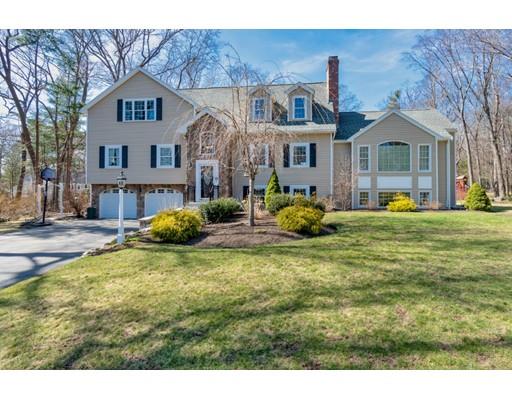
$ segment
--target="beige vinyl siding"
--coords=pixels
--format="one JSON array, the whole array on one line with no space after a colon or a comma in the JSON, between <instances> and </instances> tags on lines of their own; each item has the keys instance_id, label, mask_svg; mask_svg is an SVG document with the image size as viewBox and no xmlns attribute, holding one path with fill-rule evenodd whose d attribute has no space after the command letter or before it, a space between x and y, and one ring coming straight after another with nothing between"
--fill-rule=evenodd
<instances>
[{"instance_id":1,"label":"beige vinyl siding","mask_svg":"<svg viewBox=\"0 0 512 400\"><path fill-rule=\"evenodd\" d=\"M352 150L355 175L357 176L370 177L371 183L371 189L366 191L370 192L370 201L374 203L378 202L378 192L403 191L411 192L411 195L416 202L418 199L418 177L423 176L430 176L432 180L432 199L436 201L436 189L437 171L435 163L437 154L436 143L435 137L411 123L397 115L391 114L390 116L355 139L352 146ZM378 145L388 141L401 141L410 144L411 158L411 172L378 172ZM410 189L400 189L396 188L382 189L378 189L377 184L377 179L379 176L384 177L412 177L412 185ZM431 144L431 172L418 172L418 148L419 144ZM359 173L358 156L358 149L360 145L370 145L370 171L367 173ZM355 187L353 197L353 205L357 198L358 184L357 179L354 180ZM440 156L445 157L444 151Z\"/></svg>"},{"instance_id":2,"label":"beige vinyl siding","mask_svg":"<svg viewBox=\"0 0 512 400\"><path fill-rule=\"evenodd\" d=\"M439 202L439 206L442 208L446 207L448 203L447 200L447 172L446 148L448 142L444 141L438 143L438 151L439 157L438 161L439 175L439 196L438 200Z\"/></svg>"},{"instance_id":3,"label":"beige vinyl siding","mask_svg":"<svg viewBox=\"0 0 512 400\"><path fill-rule=\"evenodd\" d=\"M303 185L316 186L318 197L327 197L330 193L330 152L331 134L299 134L285 141L289 143L316 143L316 167L294 168L283 168L283 147L282 143L276 145L274 156L276 170L280 181L281 189L285 186L296 185ZM243 186L248 184L248 178L243 176L243 170L237 165L233 178L233 192L235 197L241 198L243 193ZM262 168L256 177L255 182L256 185L266 185L272 172L272 168Z\"/></svg>"},{"instance_id":4,"label":"beige vinyl siding","mask_svg":"<svg viewBox=\"0 0 512 400\"><path fill-rule=\"evenodd\" d=\"M99 147L110 145L128 145L128 168L124 169L129 183L136 184L154 184L158 183L175 184L184 184L186 180L186 155L185 140L183 136L176 133L177 129L189 119L193 112L192 105L170 91L142 73L138 73L88 110L87 127L87 182L94 184L114 183L120 169L99 168ZM117 99L132 99L155 98L162 97L163 121L157 121L117 122ZM181 168L163 169L150 167L151 156L150 151L150 146L160 144L182 144Z\"/></svg>"}]
</instances>

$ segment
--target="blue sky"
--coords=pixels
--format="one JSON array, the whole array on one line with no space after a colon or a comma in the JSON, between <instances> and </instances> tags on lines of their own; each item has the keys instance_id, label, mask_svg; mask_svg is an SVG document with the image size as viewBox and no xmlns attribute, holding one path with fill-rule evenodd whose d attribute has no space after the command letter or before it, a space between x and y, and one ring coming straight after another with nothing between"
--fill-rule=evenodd
<instances>
[{"instance_id":1,"label":"blue sky","mask_svg":"<svg viewBox=\"0 0 512 400\"><path fill-rule=\"evenodd\" d=\"M278 71L293 74L297 80L308 81L325 81L326 62L329 55L338 55L340 59L340 81L356 94L363 103L363 108L368 110L377 108L378 103L392 91L397 89L405 84L419 79L418 73L409 69L401 58L403 52L408 51L415 42L415 36L422 32L418 30L221 30L221 39L232 44L237 50L243 60L266 71L274 73Z\"/></svg>"}]
</instances>

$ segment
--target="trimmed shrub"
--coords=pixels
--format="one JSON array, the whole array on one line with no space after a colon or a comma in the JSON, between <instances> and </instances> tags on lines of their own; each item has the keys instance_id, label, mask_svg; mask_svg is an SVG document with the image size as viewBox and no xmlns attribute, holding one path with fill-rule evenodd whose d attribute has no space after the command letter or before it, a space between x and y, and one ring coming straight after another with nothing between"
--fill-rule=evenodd
<instances>
[{"instance_id":1,"label":"trimmed shrub","mask_svg":"<svg viewBox=\"0 0 512 400\"><path fill-rule=\"evenodd\" d=\"M491 211L491 202L485 191L485 189L481 187L478 183L473 183L468 192L465 200L464 207L470 210L487 211Z\"/></svg>"},{"instance_id":2,"label":"trimmed shrub","mask_svg":"<svg viewBox=\"0 0 512 400\"><path fill-rule=\"evenodd\" d=\"M320 233L322 226L321 220L322 220L324 213L317 209L307 207L295 206L290 206L281 210L277 216L277 223L280 228L284 230L299 233L303 233L316 234Z\"/></svg>"},{"instance_id":3,"label":"trimmed shrub","mask_svg":"<svg viewBox=\"0 0 512 400\"><path fill-rule=\"evenodd\" d=\"M152 221L151 226L151 234L155 237L165 242L174 243L184 243L200 234L202 223L200 212L184 209L182 210L171 210L163 211L157 214Z\"/></svg>"},{"instance_id":4,"label":"trimmed shrub","mask_svg":"<svg viewBox=\"0 0 512 400\"><path fill-rule=\"evenodd\" d=\"M301 194L296 194L293 199L293 205L301 207L314 208L315 201L316 201L313 197L309 198L307 198Z\"/></svg>"},{"instance_id":5,"label":"trimmed shrub","mask_svg":"<svg viewBox=\"0 0 512 400\"><path fill-rule=\"evenodd\" d=\"M273 196L277 194L281 194L281 189L279 183L279 181L275 168L274 168L267 185L265 192L265 200L264 198L266 208L269 208L270 198Z\"/></svg>"},{"instance_id":6,"label":"trimmed shrub","mask_svg":"<svg viewBox=\"0 0 512 400\"><path fill-rule=\"evenodd\" d=\"M232 217L235 213L241 211L242 207L238 200L231 198L222 198L205 203L201 204L199 208L204 218L207 223L214 223L225 222L228 218Z\"/></svg>"},{"instance_id":7,"label":"trimmed shrub","mask_svg":"<svg viewBox=\"0 0 512 400\"><path fill-rule=\"evenodd\" d=\"M293 197L288 194L276 194L271 196L269 201L266 207L269 212L273 215L278 215L279 211L287 207L292 206L294 201Z\"/></svg>"},{"instance_id":8,"label":"trimmed shrub","mask_svg":"<svg viewBox=\"0 0 512 400\"><path fill-rule=\"evenodd\" d=\"M392 201L387 206L388 211L395 212L410 212L415 211L417 207L415 201L401 193L397 193Z\"/></svg>"}]
</instances>

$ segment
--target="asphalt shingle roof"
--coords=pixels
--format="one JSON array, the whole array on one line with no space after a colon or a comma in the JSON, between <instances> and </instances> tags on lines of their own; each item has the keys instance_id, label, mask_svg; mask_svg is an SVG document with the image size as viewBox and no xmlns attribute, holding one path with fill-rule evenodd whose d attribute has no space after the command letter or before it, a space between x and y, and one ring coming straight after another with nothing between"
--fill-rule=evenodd
<instances>
[{"instance_id":1,"label":"asphalt shingle roof","mask_svg":"<svg viewBox=\"0 0 512 400\"><path fill-rule=\"evenodd\" d=\"M335 138L335 140L347 140L358 132L372 123L388 111L353 111L355 112L340 112L340 121ZM453 129L452 123L442 114L438 110L432 109L415 109L413 110L398 110L402 113L415 120L419 123L444 137L450 137L446 129Z\"/></svg>"}]
</instances>

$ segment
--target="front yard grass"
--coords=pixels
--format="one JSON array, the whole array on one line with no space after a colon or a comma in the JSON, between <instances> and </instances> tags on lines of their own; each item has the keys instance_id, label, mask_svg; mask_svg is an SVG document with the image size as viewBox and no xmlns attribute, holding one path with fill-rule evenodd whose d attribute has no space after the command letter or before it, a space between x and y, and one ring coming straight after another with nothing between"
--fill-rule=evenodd
<instances>
[{"instance_id":1,"label":"front yard grass","mask_svg":"<svg viewBox=\"0 0 512 400\"><path fill-rule=\"evenodd\" d=\"M357 211L327 214L326 221L337 225L337 233L316 238L243 249L213 249L155 244L140 244L134 248L79 260L49 273L0 291L0 368L267 368L273 369L334 368L420 368L425 369L512 368L512 217L511 213L447 212L426 212L406 214Z\"/></svg>"}]
</instances>

